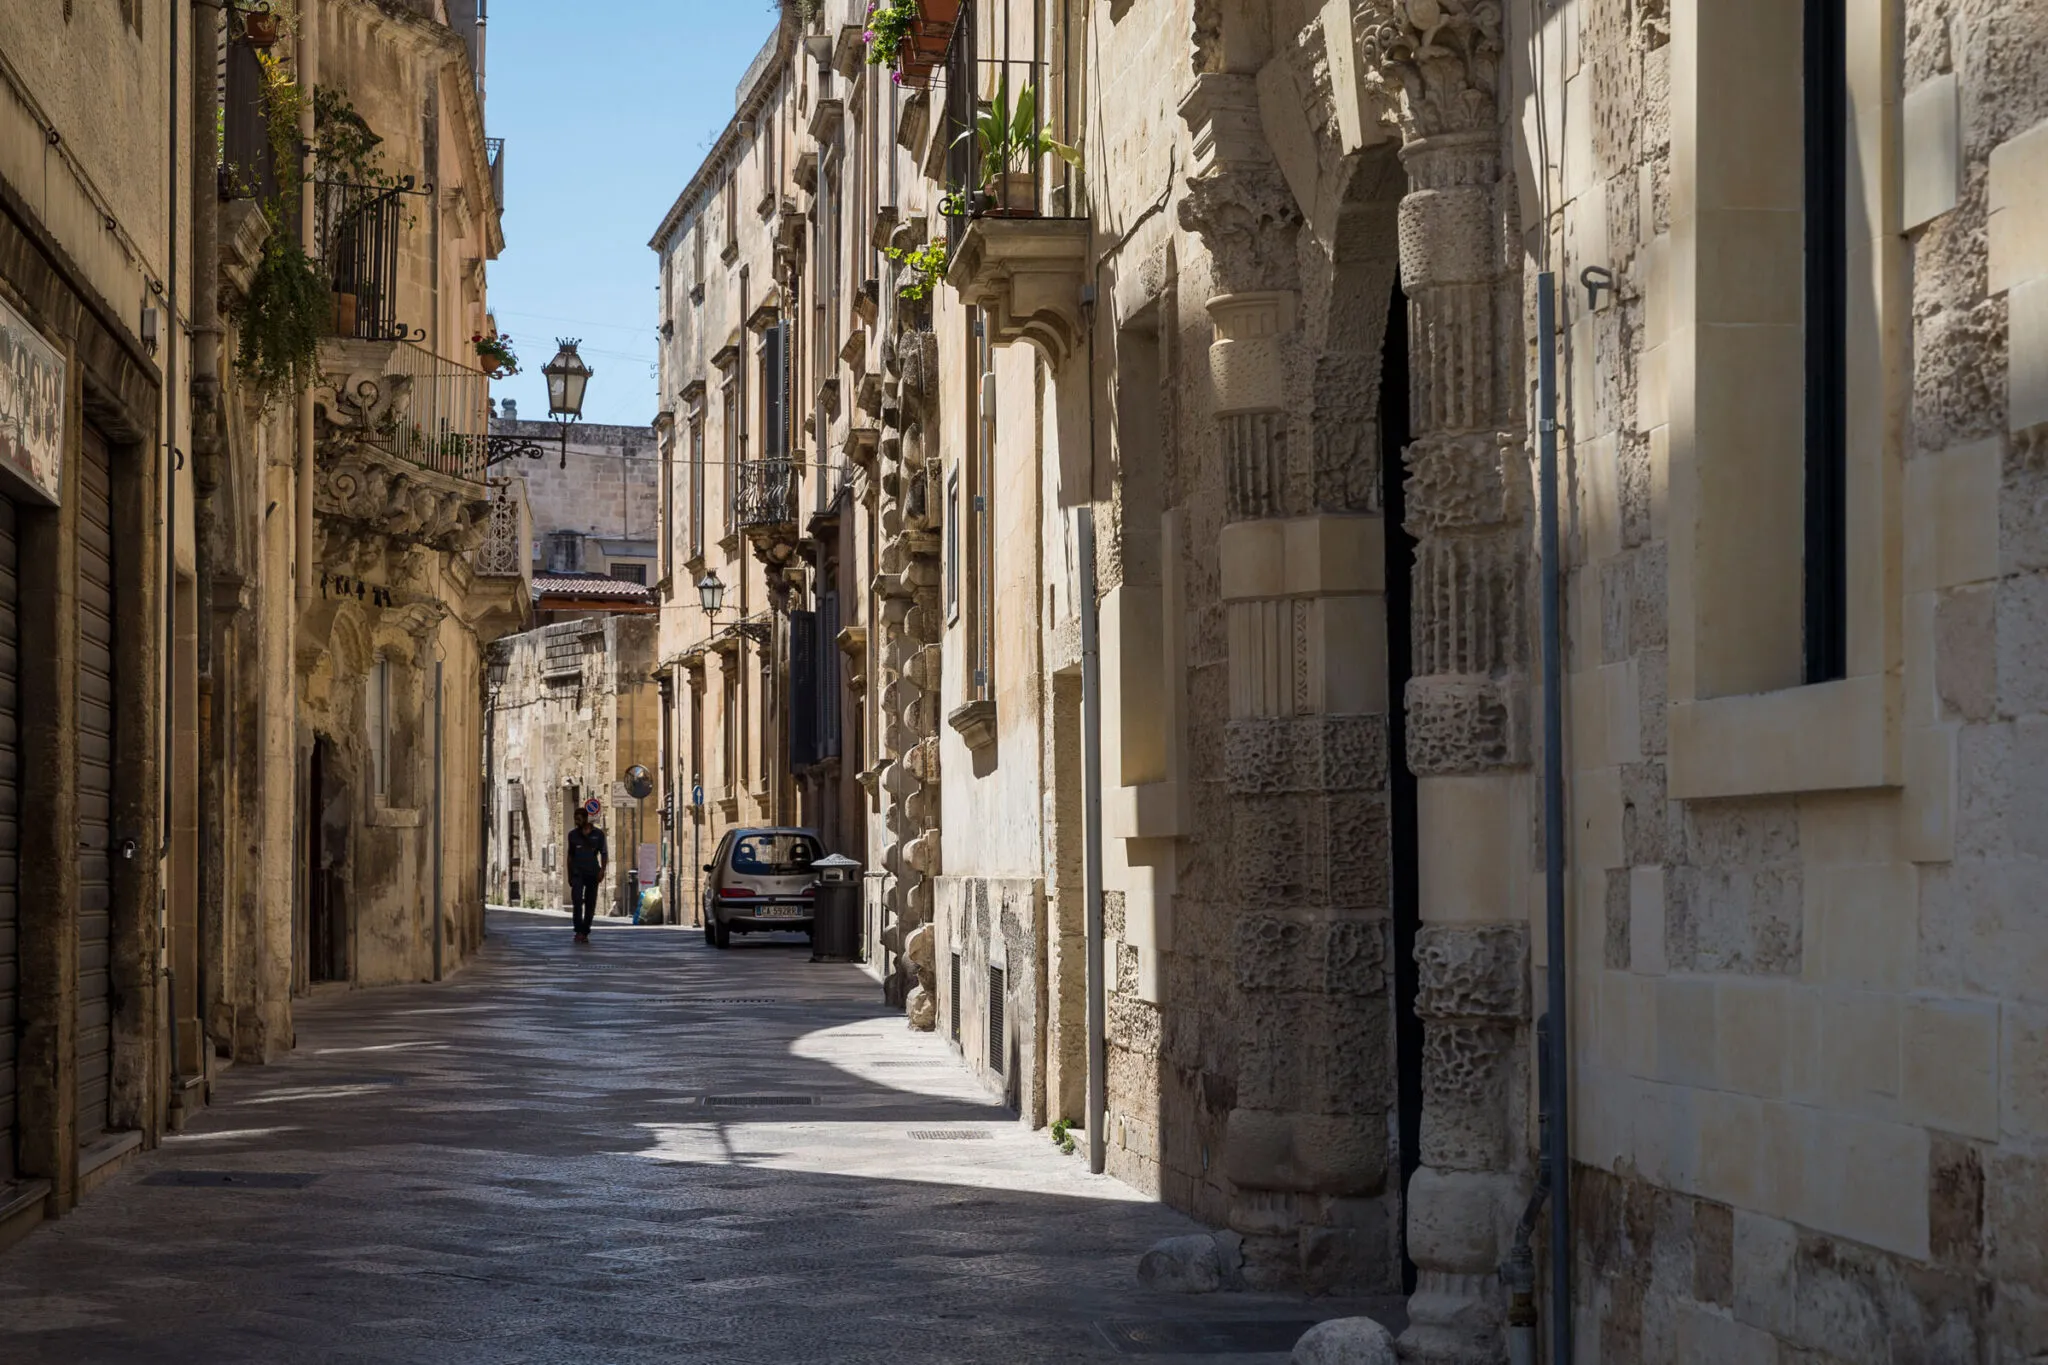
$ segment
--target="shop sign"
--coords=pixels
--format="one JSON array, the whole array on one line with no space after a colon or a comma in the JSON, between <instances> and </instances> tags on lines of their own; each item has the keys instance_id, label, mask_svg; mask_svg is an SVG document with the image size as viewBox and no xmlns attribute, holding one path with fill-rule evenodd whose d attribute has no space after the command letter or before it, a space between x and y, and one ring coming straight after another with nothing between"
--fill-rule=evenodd
<instances>
[{"instance_id":1,"label":"shop sign","mask_svg":"<svg viewBox=\"0 0 2048 1365\"><path fill-rule=\"evenodd\" d=\"M58 503L62 478L67 387L65 358L24 318L0 299L0 466L15 475L31 492L52 505Z\"/></svg>"}]
</instances>

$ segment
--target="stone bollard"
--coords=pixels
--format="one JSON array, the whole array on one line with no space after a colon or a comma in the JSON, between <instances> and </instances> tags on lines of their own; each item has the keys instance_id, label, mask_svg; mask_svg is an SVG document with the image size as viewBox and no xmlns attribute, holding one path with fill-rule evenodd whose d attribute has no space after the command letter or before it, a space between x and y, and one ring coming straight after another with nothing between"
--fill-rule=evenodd
<instances>
[{"instance_id":1,"label":"stone bollard","mask_svg":"<svg viewBox=\"0 0 2048 1365\"><path fill-rule=\"evenodd\" d=\"M1387 1328L1369 1317L1327 1320L1313 1328L1298 1341L1291 1356L1292 1365L1401 1365L1393 1337Z\"/></svg>"}]
</instances>

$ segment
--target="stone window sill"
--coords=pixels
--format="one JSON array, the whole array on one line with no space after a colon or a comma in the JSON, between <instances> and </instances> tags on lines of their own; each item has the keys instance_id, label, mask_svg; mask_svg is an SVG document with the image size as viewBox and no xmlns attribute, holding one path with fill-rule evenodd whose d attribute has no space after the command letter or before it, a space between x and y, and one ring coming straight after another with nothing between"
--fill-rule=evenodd
<instances>
[{"instance_id":1,"label":"stone window sill","mask_svg":"<svg viewBox=\"0 0 2048 1365\"><path fill-rule=\"evenodd\" d=\"M1676 703L1670 709L1669 795L1680 800L1884 788L1902 786L1899 732L1901 701L1896 678L1873 675L1767 693Z\"/></svg>"}]
</instances>

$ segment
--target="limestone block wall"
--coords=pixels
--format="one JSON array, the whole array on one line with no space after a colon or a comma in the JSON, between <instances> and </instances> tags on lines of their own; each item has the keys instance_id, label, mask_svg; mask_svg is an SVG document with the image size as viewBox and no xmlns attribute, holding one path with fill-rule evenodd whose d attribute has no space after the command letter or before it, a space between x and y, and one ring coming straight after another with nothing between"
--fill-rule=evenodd
<instances>
[{"instance_id":1,"label":"limestone block wall","mask_svg":"<svg viewBox=\"0 0 2048 1365\"><path fill-rule=\"evenodd\" d=\"M550 421L493 418L492 434L530 439L544 450L543 459L519 461L510 471L525 481L531 515L536 559L546 555L546 537L557 531L571 531L594 537L653 542L659 537L661 460L656 434L652 428L583 423L572 427L565 468L558 453L559 427ZM587 566L603 572L601 563Z\"/></svg>"},{"instance_id":2,"label":"limestone block wall","mask_svg":"<svg viewBox=\"0 0 2048 1365\"><path fill-rule=\"evenodd\" d=\"M1040 1049L1045 987L1044 887L1035 878L986 878L942 876L936 879L932 944L938 1030L953 1043L967 1069L1033 1127L1043 1126L1047 1120L1046 1073Z\"/></svg>"},{"instance_id":3,"label":"limestone block wall","mask_svg":"<svg viewBox=\"0 0 2048 1365\"><path fill-rule=\"evenodd\" d=\"M641 842L660 843L658 799L635 800L622 789L623 773L636 763L657 772L659 756L659 694L651 676L657 625L646 616L609 616L559 623L509 637L498 646L508 656L508 673L490 716L495 738L490 883L499 901L555 907L568 904L564 841L572 825L567 794L572 788L581 801L596 796L604 807L594 822L607 833L611 865L599 894L600 913L616 913L627 870L635 866L634 815L638 811ZM515 902L511 895L515 872L520 892Z\"/></svg>"},{"instance_id":4,"label":"limestone block wall","mask_svg":"<svg viewBox=\"0 0 2048 1365\"><path fill-rule=\"evenodd\" d=\"M1566 282L1594 263L1616 271L1619 295L1593 313L1568 293L1564 358L1572 503L1568 605L1578 1257L1581 1339L1601 1360L2019 1360L2048 1346L2048 1278L2033 1248L2048 1199L2042 1066L2048 927L2023 907L2043 886L2034 788L2043 691L2041 391L2048 341L2035 300L2048 224L2040 199L2048 126L2038 49L2048 14L1986 4L1890 1L1849 7L1852 118L1848 677L1800 685L1797 514L1746 459L1800 459L1798 380L1774 373L1799 346L1798 243L1773 228L1798 217L1799 44L1745 44L1780 21L1758 5L1567 5L1551 49L1569 98L1549 105L1559 162L1550 248Z\"/></svg>"}]
</instances>

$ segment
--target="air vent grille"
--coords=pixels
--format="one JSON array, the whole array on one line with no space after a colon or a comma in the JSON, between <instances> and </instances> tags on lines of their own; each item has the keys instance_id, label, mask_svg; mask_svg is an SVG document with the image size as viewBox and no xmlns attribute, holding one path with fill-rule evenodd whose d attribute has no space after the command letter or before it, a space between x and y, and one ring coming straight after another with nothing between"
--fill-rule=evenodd
<instances>
[{"instance_id":1,"label":"air vent grille","mask_svg":"<svg viewBox=\"0 0 2048 1365\"><path fill-rule=\"evenodd\" d=\"M949 1029L951 1040L958 1044L961 1034L961 955L957 952L950 954L950 987L949 1000L950 1020Z\"/></svg>"}]
</instances>

